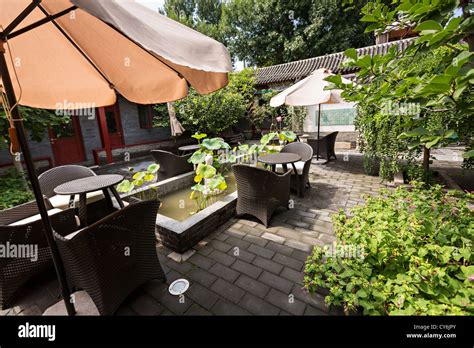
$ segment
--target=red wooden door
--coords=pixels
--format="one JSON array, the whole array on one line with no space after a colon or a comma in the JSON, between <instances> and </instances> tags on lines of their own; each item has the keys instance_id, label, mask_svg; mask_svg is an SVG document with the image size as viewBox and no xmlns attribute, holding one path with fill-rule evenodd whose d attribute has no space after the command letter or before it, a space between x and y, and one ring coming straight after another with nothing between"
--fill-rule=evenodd
<instances>
[{"instance_id":1,"label":"red wooden door","mask_svg":"<svg viewBox=\"0 0 474 348\"><path fill-rule=\"evenodd\" d=\"M62 165L76 163L86 161L81 130L79 120L77 116L71 116L71 121L67 124L54 126L49 128L49 136L55 161L55 165Z\"/></svg>"},{"instance_id":2,"label":"red wooden door","mask_svg":"<svg viewBox=\"0 0 474 348\"><path fill-rule=\"evenodd\" d=\"M110 106L104 108L107 126L110 142L111 147L120 146L124 144L123 139L123 133L120 114L119 109L117 104Z\"/></svg>"}]
</instances>

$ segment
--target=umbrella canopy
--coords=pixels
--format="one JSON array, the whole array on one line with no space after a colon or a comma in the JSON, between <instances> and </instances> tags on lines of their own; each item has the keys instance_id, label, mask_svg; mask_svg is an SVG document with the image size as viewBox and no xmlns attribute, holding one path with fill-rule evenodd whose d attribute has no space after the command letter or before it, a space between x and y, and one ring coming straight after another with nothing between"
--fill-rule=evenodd
<instances>
[{"instance_id":1,"label":"umbrella canopy","mask_svg":"<svg viewBox=\"0 0 474 348\"><path fill-rule=\"evenodd\" d=\"M50 247L66 309L71 316L75 313L61 260L53 238L53 230L43 198L18 105L50 109L78 109L105 106L115 104L117 92L132 102L143 104L170 102L187 96L189 84L202 94L209 93L225 86L228 81L227 73L233 68L227 49L218 42L129 0L0 0L0 92L5 94L7 112L13 125L10 130L12 135L16 132L45 231L45 236Z\"/></svg>"},{"instance_id":2,"label":"umbrella canopy","mask_svg":"<svg viewBox=\"0 0 474 348\"><path fill-rule=\"evenodd\" d=\"M76 105L93 105L97 107L115 104L116 91L132 102L143 104L161 103L181 99L188 94L188 85L193 86L199 94L207 94L227 85L227 72L233 68L227 49L220 43L139 4L131 1L103 0L43 0L21 23L15 30L22 34L17 36L14 31L8 36L7 57L11 56L14 60L7 59L8 67L11 72L15 68L18 79L13 79L15 93L21 105L46 109L72 108ZM32 0L0 0L0 25L5 29ZM21 33L22 29L49 16L53 16L63 11L67 13L32 30ZM72 6L77 7L68 13Z\"/></svg>"},{"instance_id":3,"label":"umbrella canopy","mask_svg":"<svg viewBox=\"0 0 474 348\"><path fill-rule=\"evenodd\" d=\"M324 80L327 77L333 75L328 69L319 69L314 71L311 75L289 87L275 96L270 101L270 106L277 107L283 105L283 104L295 106L303 106L318 105L318 122L317 139L320 140L320 130L321 104L333 104L344 103L344 100L341 95L342 90L324 90L330 83ZM342 78L342 83L351 83L349 79ZM319 161L319 144L316 155L316 156Z\"/></svg>"},{"instance_id":4,"label":"umbrella canopy","mask_svg":"<svg viewBox=\"0 0 474 348\"><path fill-rule=\"evenodd\" d=\"M300 81L270 99L270 105L273 107L277 107L282 105L305 106L323 104L332 104L344 102L343 98L341 96L341 90L325 90L326 87L329 86L329 82L323 80L327 77L333 75L328 69L319 69L314 71L311 75ZM343 78L343 83L350 83L351 81Z\"/></svg>"}]
</instances>

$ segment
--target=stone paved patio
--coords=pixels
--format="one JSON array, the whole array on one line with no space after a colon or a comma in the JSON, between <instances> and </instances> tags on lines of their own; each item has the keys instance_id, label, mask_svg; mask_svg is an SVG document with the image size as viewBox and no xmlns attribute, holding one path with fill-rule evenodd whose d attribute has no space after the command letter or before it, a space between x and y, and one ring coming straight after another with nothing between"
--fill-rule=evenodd
<instances>
[{"instance_id":1,"label":"stone paved patio","mask_svg":"<svg viewBox=\"0 0 474 348\"><path fill-rule=\"evenodd\" d=\"M330 216L340 208L347 209L361 202L363 194L376 194L383 185L378 178L364 175L361 156L354 152L338 153L338 160L325 165L312 164L310 176L311 187L303 199L295 197L294 209L278 211L267 228L252 218L232 219L184 256L188 258L183 262L177 262L167 255L177 258L175 254L161 245L156 246L160 259L167 275L167 285L157 281L149 282L133 293L118 310L117 315L259 315L342 315L341 309L325 307L323 294L308 295L301 289L304 263L314 245L323 245L335 241ZM51 273L30 285L19 298L15 307L1 312L5 315L40 315L50 306L59 301L59 292L56 280ZM190 288L185 294L184 301L168 293L167 286L179 277L190 280Z\"/></svg>"}]
</instances>

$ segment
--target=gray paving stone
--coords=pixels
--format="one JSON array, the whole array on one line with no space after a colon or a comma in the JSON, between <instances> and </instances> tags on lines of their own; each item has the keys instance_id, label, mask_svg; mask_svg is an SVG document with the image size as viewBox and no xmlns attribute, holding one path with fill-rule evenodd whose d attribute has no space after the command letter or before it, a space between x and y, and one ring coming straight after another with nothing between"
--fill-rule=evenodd
<instances>
[{"instance_id":1,"label":"gray paving stone","mask_svg":"<svg viewBox=\"0 0 474 348\"><path fill-rule=\"evenodd\" d=\"M302 271L297 271L291 268L285 267L281 273L280 272L280 276L284 278L294 282L294 283L301 284L303 283L303 278L304 276Z\"/></svg>"},{"instance_id":2,"label":"gray paving stone","mask_svg":"<svg viewBox=\"0 0 474 348\"><path fill-rule=\"evenodd\" d=\"M282 244L285 242L286 238L277 235L277 234L265 232L266 233L263 233L261 237L265 239L267 239L274 242Z\"/></svg>"},{"instance_id":3,"label":"gray paving stone","mask_svg":"<svg viewBox=\"0 0 474 348\"><path fill-rule=\"evenodd\" d=\"M218 240L214 240L208 245L210 246L217 250L221 251L221 252L225 253L231 249L232 247L232 246L226 243L222 242Z\"/></svg>"},{"instance_id":4,"label":"gray paving stone","mask_svg":"<svg viewBox=\"0 0 474 348\"><path fill-rule=\"evenodd\" d=\"M220 299L213 307L210 312L216 315L228 315L232 316L243 315L251 315L251 313L236 305L228 301L226 301L222 299Z\"/></svg>"},{"instance_id":5,"label":"gray paving stone","mask_svg":"<svg viewBox=\"0 0 474 348\"><path fill-rule=\"evenodd\" d=\"M250 263L256 256L256 255L249 252L243 249L239 249L237 255L235 254L235 250L231 249L232 250L229 250L228 254L240 260Z\"/></svg>"},{"instance_id":6,"label":"gray paving stone","mask_svg":"<svg viewBox=\"0 0 474 348\"><path fill-rule=\"evenodd\" d=\"M263 271L262 275L259 278L260 281L268 285L273 288L277 289L283 292L288 294L290 293L292 289L294 284L286 279L283 278L266 271Z\"/></svg>"},{"instance_id":7,"label":"gray paving stone","mask_svg":"<svg viewBox=\"0 0 474 348\"><path fill-rule=\"evenodd\" d=\"M294 315L303 315L305 311L306 305L301 301L295 298L289 297L289 295L281 292L275 289L271 289L269 294L264 298L269 302L275 306L285 311Z\"/></svg>"},{"instance_id":8,"label":"gray paving stone","mask_svg":"<svg viewBox=\"0 0 474 348\"><path fill-rule=\"evenodd\" d=\"M275 253L274 251L270 250L254 244L253 244L249 246L248 251L249 251L255 254L266 258L271 259Z\"/></svg>"},{"instance_id":9,"label":"gray paving stone","mask_svg":"<svg viewBox=\"0 0 474 348\"><path fill-rule=\"evenodd\" d=\"M211 290L215 292L219 295L235 303L238 303L240 299L244 296L245 292L240 288L222 279L218 279L211 287Z\"/></svg>"},{"instance_id":10,"label":"gray paving stone","mask_svg":"<svg viewBox=\"0 0 474 348\"><path fill-rule=\"evenodd\" d=\"M140 315L152 316L153 315L158 315L163 311L163 307L159 304L155 298L145 293L142 293L139 295L128 304L133 311Z\"/></svg>"},{"instance_id":11,"label":"gray paving stone","mask_svg":"<svg viewBox=\"0 0 474 348\"><path fill-rule=\"evenodd\" d=\"M250 243L250 242L234 237L229 237L226 241L227 244L231 245L232 248L237 247L241 249L245 249L249 247Z\"/></svg>"},{"instance_id":12,"label":"gray paving stone","mask_svg":"<svg viewBox=\"0 0 474 348\"><path fill-rule=\"evenodd\" d=\"M212 266L215 262L215 261L211 259L199 254L194 254L189 260L189 262L199 267L207 270L212 267Z\"/></svg>"},{"instance_id":13,"label":"gray paving stone","mask_svg":"<svg viewBox=\"0 0 474 348\"><path fill-rule=\"evenodd\" d=\"M242 239L244 240L254 244L256 244L262 247L264 247L268 242L268 240L252 235L247 235Z\"/></svg>"},{"instance_id":14,"label":"gray paving stone","mask_svg":"<svg viewBox=\"0 0 474 348\"><path fill-rule=\"evenodd\" d=\"M291 255L295 249L292 248L285 245L280 244L270 241L265 247L265 248L287 255Z\"/></svg>"},{"instance_id":15,"label":"gray paving stone","mask_svg":"<svg viewBox=\"0 0 474 348\"><path fill-rule=\"evenodd\" d=\"M268 259L257 256L252 262L255 266L259 267L277 275L280 274L280 273L283 268L283 266L279 264Z\"/></svg>"},{"instance_id":16,"label":"gray paving stone","mask_svg":"<svg viewBox=\"0 0 474 348\"><path fill-rule=\"evenodd\" d=\"M213 283L215 282L217 278L215 275L211 274L207 271L203 270L199 268L196 268L187 274L187 278L188 278L195 282L199 283L204 286L208 287Z\"/></svg>"},{"instance_id":17,"label":"gray paving stone","mask_svg":"<svg viewBox=\"0 0 474 348\"><path fill-rule=\"evenodd\" d=\"M186 311L185 315L198 316L208 316L213 314L196 304L194 304Z\"/></svg>"},{"instance_id":18,"label":"gray paving stone","mask_svg":"<svg viewBox=\"0 0 474 348\"><path fill-rule=\"evenodd\" d=\"M260 298L247 293L242 299L239 303L239 305L251 313L257 315L277 315L280 310L276 307Z\"/></svg>"},{"instance_id":19,"label":"gray paving stone","mask_svg":"<svg viewBox=\"0 0 474 348\"><path fill-rule=\"evenodd\" d=\"M292 249L295 250L290 254L292 258L297 259L297 260L305 262L310 254L307 252ZM285 255L287 255L286 253Z\"/></svg>"},{"instance_id":20,"label":"gray paving stone","mask_svg":"<svg viewBox=\"0 0 474 348\"><path fill-rule=\"evenodd\" d=\"M185 293L187 297L191 298L195 302L204 308L208 310L216 303L219 298L219 296L207 288L200 285L196 283L191 284L187 292Z\"/></svg>"},{"instance_id":21,"label":"gray paving stone","mask_svg":"<svg viewBox=\"0 0 474 348\"><path fill-rule=\"evenodd\" d=\"M287 267L289 267L295 269L295 270L300 271L303 269L304 263L301 261L293 258L289 256L278 253L276 253L273 258L273 261L277 262Z\"/></svg>"},{"instance_id":22,"label":"gray paving stone","mask_svg":"<svg viewBox=\"0 0 474 348\"><path fill-rule=\"evenodd\" d=\"M312 246L295 240L288 239L284 244L295 249L301 250L302 251L309 252L312 250Z\"/></svg>"},{"instance_id":23,"label":"gray paving stone","mask_svg":"<svg viewBox=\"0 0 474 348\"><path fill-rule=\"evenodd\" d=\"M185 274L191 270L193 268L191 264L187 262L179 263L178 263L171 259L169 259L166 261L166 265L170 268L178 272L178 273Z\"/></svg>"},{"instance_id":24,"label":"gray paving stone","mask_svg":"<svg viewBox=\"0 0 474 348\"><path fill-rule=\"evenodd\" d=\"M245 275L241 275L236 281L234 284L238 286L246 291L251 293L259 297L263 297L269 292L270 288L269 286L249 277Z\"/></svg>"},{"instance_id":25,"label":"gray paving stone","mask_svg":"<svg viewBox=\"0 0 474 348\"><path fill-rule=\"evenodd\" d=\"M217 250L214 250L213 252L209 254L209 257L214 260L221 263L226 266L230 266L236 259L236 258L229 255L221 252Z\"/></svg>"},{"instance_id":26,"label":"gray paving stone","mask_svg":"<svg viewBox=\"0 0 474 348\"><path fill-rule=\"evenodd\" d=\"M232 228L228 228L224 233L235 238L243 238L246 234L246 233L237 229L238 228L230 227Z\"/></svg>"},{"instance_id":27,"label":"gray paving stone","mask_svg":"<svg viewBox=\"0 0 474 348\"><path fill-rule=\"evenodd\" d=\"M240 273L234 270L219 263L217 263L208 271L211 273L215 275L220 278L222 278L232 283L237 279L240 274ZM233 268L238 261L236 261L232 266Z\"/></svg>"},{"instance_id":28,"label":"gray paving stone","mask_svg":"<svg viewBox=\"0 0 474 348\"><path fill-rule=\"evenodd\" d=\"M297 284L293 287L292 292L293 295L298 299L326 313L330 312L328 307L327 307L325 303L324 296L321 295L317 293L310 294L305 290L302 288L303 284Z\"/></svg>"},{"instance_id":29,"label":"gray paving stone","mask_svg":"<svg viewBox=\"0 0 474 348\"><path fill-rule=\"evenodd\" d=\"M243 261L239 260L237 260L232 266L232 268L239 272L243 273L251 277L256 279L261 274L262 270L261 268L255 266Z\"/></svg>"}]
</instances>

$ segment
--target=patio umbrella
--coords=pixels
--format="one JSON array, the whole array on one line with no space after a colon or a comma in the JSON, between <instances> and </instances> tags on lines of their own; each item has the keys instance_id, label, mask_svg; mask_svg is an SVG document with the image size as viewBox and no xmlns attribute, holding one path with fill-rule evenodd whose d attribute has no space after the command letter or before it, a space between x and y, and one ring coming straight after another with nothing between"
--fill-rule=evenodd
<instances>
[{"instance_id":1,"label":"patio umbrella","mask_svg":"<svg viewBox=\"0 0 474 348\"><path fill-rule=\"evenodd\" d=\"M170 123L171 135L173 136L177 136L181 135L184 131L184 129L179 121L176 116L175 105L171 102L167 104L170 119Z\"/></svg>"},{"instance_id":2,"label":"patio umbrella","mask_svg":"<svg viewBox=\"0 0 474 348\"><path fill-rule=\"evenodd\" d=\"M78 109L111 105L116 102L116 92L135 103L145 104L169 102L185 97L190 85L199 93L209 93L225 86L228 81L227 72L231 71L231 62L227 49L220 43L132 1L123 0L0 0L0 74L3 86L1 92L5 93L12 122L16 131L17 141L20 147L43 223L60 283L66 308L70 315L75 313L73 304L68 300L70 296L63 267L53 237L53 232L41 192L18 105L51 109Z\"/></svg>"},{"instance_id":3,"label":"patio umbrella","mask_svg":"<svg viewBox=\"0 0 474 348\"><path fill-rule=\"evenodd\" d=\"M289 87L275 96L270 101L270 106L277 107L283 105L283 104L295 106L303 106L318 105L318 141L320 138L320 128L321 104L335 104L342 103L345 101L341 96L341 90L324 90L330 84L323 79L333 74L327 69L319 69L314 71L311 75ZM341 80L345 83L351 83L351 81L344 78ZM319 159L319 146L318 148L317 159Z\"/></svg>"}]
</instances>

